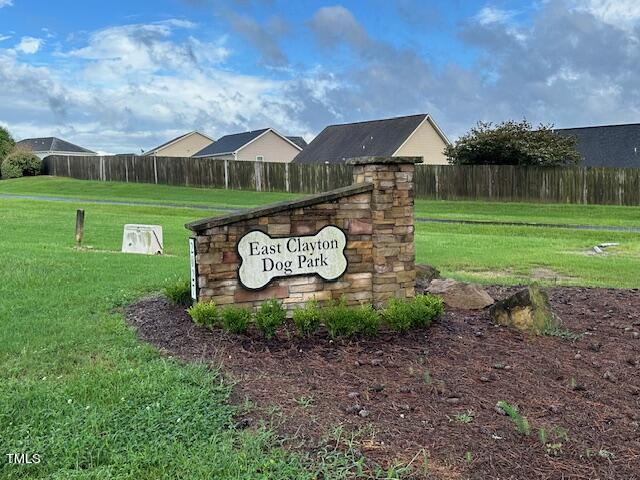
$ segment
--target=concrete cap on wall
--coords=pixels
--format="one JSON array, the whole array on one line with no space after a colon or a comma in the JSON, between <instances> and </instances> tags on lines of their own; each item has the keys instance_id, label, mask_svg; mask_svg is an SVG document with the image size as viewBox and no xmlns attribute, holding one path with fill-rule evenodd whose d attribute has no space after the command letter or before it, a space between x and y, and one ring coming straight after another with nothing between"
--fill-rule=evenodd
<instances>
[{"instance_id":1,"label":"concrete cap on wall","mask_svg":"<svg viewBox=\"0 0 640 480\"><path fill-rule=\"evenodd\" d=\"M423 157L417 156L363 156L359 157L353 157L346 160L346 165L360 165L383 164L417 164L423 162Z\"/></svg>"}]
</instances>

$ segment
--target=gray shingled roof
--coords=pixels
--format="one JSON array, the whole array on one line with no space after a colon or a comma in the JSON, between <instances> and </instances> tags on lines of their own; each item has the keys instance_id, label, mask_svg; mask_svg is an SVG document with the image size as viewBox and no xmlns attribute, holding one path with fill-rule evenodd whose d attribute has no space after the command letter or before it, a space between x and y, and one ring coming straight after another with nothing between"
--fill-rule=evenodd
<instances>
[{"instance_id":1,"label":"gray shingled roof","mask_svg":"<svg viewBox=\"0 0 640 480\"><path fill-rule=\"evenodd\" d=\"M86 153L96 154L92 151L55 137L44 137L42 138L36 138L24 139L18 142L17 145L28 149L34 152L63 152Z\"/></svg>"},{"instance_id":2,"label":"gray shingled roof","mask_svg":"<svg viewBox=\"0 0 640 480\"><path fill-rule=\"evenodd\" d=\"M288 139L292 142L298 146L303 149L308 145L306 141L303 137L299 136L287 136L287 140Z\"/></svg>"},{"instance_id":3,"label":"gray shingled roof","mask_svg":"<svg viewBox=\"0 0 640 480\"><path fill-rule=\"evenodd\" d=\"M193 155L193 157L203 157L210 156L233 153L269 129L268 128L258 130L223 136L215 142Z\"/></svg>"},{"instance_id":4,"label":"gray shingled roof","mask_svg":"<svg viewBox=\"0 0 640 480\"><path fill-rule=\"evenodd\" d=\"M555 129L558 134L577 138L577 149L582 156L584 166L625 168L630 167L640 167L640 123L620 125L596 126L579 128Z\"/></svg>"},{"instance_id":5,"label":"gray shingled roof","mask_svg":"<svg viewBox=\"0 0 640 480\"><path fill-rule=\"evenodd\" d=\"M406 139L420 124L428 116L426 114L415 115L386 119L328 126L301 152L295 157L294 162L299 163L343 163L347 158L365 156L388 156L393 155Z\"/></svg>"}]
</instances>

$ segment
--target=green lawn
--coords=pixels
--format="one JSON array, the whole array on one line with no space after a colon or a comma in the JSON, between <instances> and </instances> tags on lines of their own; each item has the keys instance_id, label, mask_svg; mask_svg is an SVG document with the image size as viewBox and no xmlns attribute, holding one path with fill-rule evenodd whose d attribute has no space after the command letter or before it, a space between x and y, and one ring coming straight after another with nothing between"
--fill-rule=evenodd
<instances>
[{"instance_id":1,"label":"green lawn","mask_svg":"<svg viewBox=\"0 0 640 480\"><path fill-rule=\"evenodd\" d=\"M13 194L51 196L84 199L163 203L176 205L221 206L229 208L243 208L295 198L292 194L273 192L248 192L244 191L146 184L139 184L116 182L84 181L59 177L42 176L35 177L5 180L0 181L0 193Z\"/></svg>"},{"instance_id":2,"label":"green lawn","mask_svg":"<svg viewBox=\"0 0 640 480\"><path fill-rule=\"evenodd\" d=\"M0 478L96 479L221 478L314 478L314 465L327 464L326 457L316 464L301 455L283 452L267 430L238 432L232 428L234 408L227 404L229 390L218 373L198 365L184 366L137 341L116 308L179 277L188 277L187 236L183 224L210 214L191 209L90 204L81 202L86 211L85 244L93 248L79 252L72 248L76 204L0 198L0 405L0 452L39 453L43 462L23 467L0 463ZM517 283L542 270L543 283L631 287L640 285L640 234L526 227L506 227L467 225L418 224L416 239L418 261L435 265L447 275L489 283ZM287 197L283 195L143 185L109 184L45 178L0 181L0 192L100 198L137 199L156 202L246 206ZM542 208L534 206L471 203L419 202L419 209L438 210L441 215L461 215L530 220ZM151 257L119 254L124 223L147 223L163 225L167 255ZM612 225L624 218L630 222L638 209L549 206L556 218L568 218L570 223L605 221L607 211ZM622 244L605 257L584 254L591 247L607 240ZM327 478L338 478L338 470L329 471ZM348 459L336 466L343 472ZM67 181L70 190L60 191Z\"/></svg>"},{"instance_id":3,"label":"green lawn","mask_svg":"<svg viewBox=\"0 0 640 480\"><path fill-rule=\"evenodd\" d=\"M313 464L302 455L283 452L268 430L234 430L233 407L227 403L229 388L218 373L199 365L183 365L138 342L116 308L150 291L157 291L168 281L188 276L188 253L184 223L200 217L203 212L184 209L93 205L87 210L85 242L92 250L76 251L73 247L75 204L0 199L0 453L0 479L210 479L214 478L281 479L316 478ZM123 225L127 222L161 224L164 229L167 256L126 255L119 253ZM25 466L11 465L6 461L6 453L39 453L42 463ZM335 460L339 469L357 468L348 458L332 455L321 460ZM327 477L340 477L335 471Z\"/></svg>"},{"instance_id":4,"label":"green lawn","mask_svg":"<svg viewBox=\"0 0 640 480\"><path fill-rule=\"evenodd\" d=\"M555 228L441 224L427 224L418 224L416 231L417 262L432 264L440 269L444 275L485 284L522 284L535 280L548 285L572 285L629 288L640 287L640 233L604 232ZM589 255L593 246L605 242L615 242L621 245L607 249L607 255Z\"/></svg>"},{"instance_id":5,"label":"green lawn","mask_svg":"<svg viewBox=\"0 0 640 480\"><path fill-rule=\"evenodd\" d=\"M230 190L114 182L85 181L58 177L35 177L0 181L0 193L27 195L39 195L87 199L148 202L183 205L220 206L231 208L245 208L299 197L300 195L275 192L253 192ZM417 199L416 204L416 217L437 218L457 220L471 220L563 224L629 226L640 227L640 207L628 207L589 205L541 204L454 201L431 201Z\"/></svg>"},{"instance_id":6,"label":"green lawn","mask_svg":"<svg viewBox=\"0 0 640 480\"><path fill-rule=\"evenodd\" d=\"M546 224L587 225L610 226L640 227L640 207L593 205L550 204L510 203L463 201L438 201L416 200L416 217L438 218L456 220L515 222Z\"/></svg>"}]
</instances>

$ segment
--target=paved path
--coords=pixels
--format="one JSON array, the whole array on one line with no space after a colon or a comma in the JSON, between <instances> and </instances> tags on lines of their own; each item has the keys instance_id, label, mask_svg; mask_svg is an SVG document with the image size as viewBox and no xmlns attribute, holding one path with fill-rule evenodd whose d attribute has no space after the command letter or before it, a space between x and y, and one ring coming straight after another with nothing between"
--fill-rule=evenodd
<instances>
[{"instance_id":1,"label":"paved path","mask_svg":"<svg viewBox=\"0 0 640 480\"><path fill-rule=\"evenodd\" d=\"M13 194L6 194L0 193L0 198L20 199L46 201L73 203L92 203L112 205L135 206L149 206L173 208L194 209L213 211L237 211L240 209L215 205L211 206L197 205L162 203L138 201L125 201L94 199L86 199L65 197Z\"/></svg>"},{"instance_id":2,"label":"paved path","mask_svg":"<svg viewBox=\"0 0 640 480\"><path fill-rule=\"evenodd\" d=\"M137 201L125 201L71 198L67 197L13 194L6 194L0 193L0 198L21 199L73 203L92 203L113 205L136 206L152 206L170 208L196 209L200 210L232 212L242 210L225 206L213 205L209 206L201 205L186 205L166 203L160 203ZM424 223L433 223L479 225L510 226L523 227L537 227L567 229L604 231L640 233L640 227L613 226L593 225L559 224L521 222L512 222L446 219L418 217L415 222Z\"/></svg>"}]
</instances>

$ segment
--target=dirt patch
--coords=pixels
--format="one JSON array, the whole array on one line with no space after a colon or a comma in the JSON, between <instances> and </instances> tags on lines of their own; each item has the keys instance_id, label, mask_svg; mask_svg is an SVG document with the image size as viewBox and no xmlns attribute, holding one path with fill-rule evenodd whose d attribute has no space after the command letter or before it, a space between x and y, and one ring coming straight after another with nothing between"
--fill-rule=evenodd
<instances>
[{"instance_id":1,"label":"dirt patch","mask_svg":"<svg viewBox=\"0 0 640 480\"><path fill-rule=\"evenodd\" d=\"M218 366L237 381L233 398L239 404L249 400L252 407L238 423L252 428L261 419L272 422L291 447L316 450L337 425L351 432L361 432L356 445L369 462L388 466L397 460L420 465L428 457L429 465L415 474L426 478L517 479L595 478L618 479L640 479L640 337L640 291L553 287L549 291L552 305L570 330L585 334L576 343L554 337L530 337L511 329L492 325L486 311L476 312L449 310L431 329L400 335L384 331L378 338L330 342L322 332L309 340L279 338L268 343L256 335L236 336L195 326L184 311L159 298L144 300L127 308L127 320L137 329L139 337L186 361L203 361ZM532 426L530 436L519 434L512 422L494 409L500 399L516 405ZM517 289L494 287L488 289L493 298L502 299ZM547 437L544 445L537 435L542 427Z\"/></svg>"},{"instance_id":2,"label":"dirt patch","mask_svg":"<svg viewBox=\"0 0 640 480\"><path fill-rule=\"evenodd\" d=\"M578 278L566 275L549 268L543 267L537 267L531 269L528 273L518 272L511 269L497 270L499 271L489 270L461 270L456 273L473 275L481 278L495 281L496 279L507 278L514 278L523 281L530 279L535 281L556 282L566 282L579 280Z\"/></svg>"}]
</instances>

